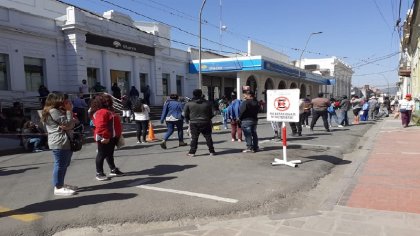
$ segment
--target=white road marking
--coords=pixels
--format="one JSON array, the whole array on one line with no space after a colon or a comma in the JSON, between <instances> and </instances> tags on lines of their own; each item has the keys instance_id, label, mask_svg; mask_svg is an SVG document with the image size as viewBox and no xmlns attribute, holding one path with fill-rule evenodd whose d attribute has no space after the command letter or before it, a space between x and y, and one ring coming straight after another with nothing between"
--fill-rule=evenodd
<instances>
[{"instance_id":1,"label":"white road marking","mask_svg":"<svg viewBox=\"0 0 420 236\"><path fill-rule=\"evenodd\" d=\"M228 198L224 198L212 195L197 193L185 191L170 189L168 189L156 187L144 185L139 185L134 187L145 189L158 191L165 192L173 193L191 196L209 199L213 200L226 202L231 203L237 203L238 201L239 200Z\"/></svg>"},{"instance_id":2,"label":"white road marking","mask_svg":"<svg viewBox=\"0 0 420 236\"><path fill-rule=\"evenodd\" d=\"M401 152L402 154L411 155L420 155L420 153L416 152Z\"/></svg>"},{"instance_id":3,"label":"white road marking","mask_svg":"<svg viewBox=\"0 0 420 236\"><path fill-rule=\"evenodd\" d=\"M167 189L155 187L144 185L146 183L150 181L152 179L145 179L137 181L128 184L128 186L157 191L174 193L204 198L220 201L222 201L232 203L236 203L239 201L235 199L225 198L224 198L212 195L197 193L185 191L175 190L171 189Z\"/></svg>"}]
</instances>

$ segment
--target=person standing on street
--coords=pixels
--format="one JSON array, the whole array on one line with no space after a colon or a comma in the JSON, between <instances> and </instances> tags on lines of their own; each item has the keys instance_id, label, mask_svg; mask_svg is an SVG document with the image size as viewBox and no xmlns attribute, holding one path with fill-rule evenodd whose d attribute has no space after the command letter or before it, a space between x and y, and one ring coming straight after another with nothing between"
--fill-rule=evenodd
<instances>
[{"instance_id":1,"label":"person standing on street","mask_svg":"<svg viewBox=\"0 0 420 236\"><path fill-rule=\"evenodd\" d=\"M304 99L304 110L302 124L303 126L304 124L306 128L309 128L309 117L311 114L312 105L311 102L310 95L306 95L308 96Z\"/></svg>"},{"instance_id":2,"label":"person standing on street","mask_svg":"<svg viewBox=\"0 0 420 236\"><path fill-rule=\"evenodd\" d=\"M227 109L227 116L229 120L230 118L231 130L231 134L232 142L236 141L236 136L238 142L242 142L242 130L239 124L239 110L242 100L238 99L235 98L229 105ZM232 95L236 97L236 93Z\"/></svg>"},{"instance_id":3,"label":"person standing on street","mask_svg":"<svg viewBox=\"0 0 420 236\"><path fill-rule=\"evenodd\" d=\"M46 129L48 134L48 145L52 152L54 159L53 180L52 180L54 188L54 195L65 196L75 195L78 187L64 184L64 181L68 166L70 165L71 159L73 153L71 150L69 137L72 137L72 129L74 128L75 122L72 111L72 103L66 98L64 94L54 93L50 93L47 97L41 117L42 122L46 125Z\"/></svg>"},{"instance_id":4,"label":"person standing on street","mask_svg":"<svg viewBox=\"0 0 420 236\"><path fill-rule=\"evenodd\" d=\"M369 119L374 120L376 119L376 110L378 106L379 108L379 104L375 96L371 96L369 100L368 99L369 111Z\"/></svg>"},{"instance_id":5,"label":"person standing on street","mask_svg":"<svg viewBox=\"0 0 420 236\"><path fill-rule=\"evenodd\" d=\"M256 129L257 128L258 118L259 105L256 99L253 91L244 91L244 98L245 100L241 103L240 108L239 118L241 127L244 133L247 147L243 152L245 153L250 152L254 153L259 151L258 141L258 137Z\"/></svg>"},{"instance_id":6,"label":"person standing on street","mask_svg":"<svg viewBox=\"0 0 420 236\"><path fill-rule=\"evenodd\" d=\"M122 133L122 129L121 120L118 114L115 113L113 107L113 100L111 96L107 94L99 94L91 101L90 115L94 125L94 139L97 144L96 169L96 179L100 181L110 180L104 173L103 166L104 160L106 160L111 171L109 175L112 177L125 175L115 166L114 159L114 153L115 147Z\"/></svg>"},{"instance_id":7,"label":"person standing on street","mask_svg":"<svg viewBox=\"0 0 420 236\"><path fill-rule=\"evenodd\" d=\"M134 119L136 123L137 129L136 135L137 137L137 143L146 143L146 138L149 121L149 117L150 109L148 105L144 103L143 99L138 98L134 103L133 107Z\"/></svg>"},{"instance_id":8,"label":"person standing on street","mask_svg":"<svg viewBox=\"0 0 420 236\"><path fill-rule=\"evenodd\" d=\"M411 94L406 94L405 99L401 100L399 103L399 110L401 114L402 125L404 128L408 127L408 126L410 122L412 113L414 110L415 104L412 98Z\"/></svg>"},{"instance_id":9,"label":"person standing on street","mask_svg":"<svg viewBox=\"0 0 420 236\"><path fill-rule=\"evenodd\" d=\"M328 114L327 109L330 105L330 103L329 99L323 97L324 93L320 92L317 98L312 99L311 104L312 102L313 112L313 116L310 127L310 131L314 132L313 131L313 129L319 117L322 117L323 123L325 128L327 132L331 132L330 131L328 123Z\"/></svg>"},{"instance_id":10,"label":"person standing on street","mask_svg":"<svg viewBox=\"0 0 420 236\"><path fill-rule=\"evenodd\" d=\"M182 113L183 109L183 103L179 101L179 96L176 94L171 94L169 98L165 103L162 112L160 122L162 125L165 120L167 127L167 131L164 135L163 140L160 145L162 149L167 149L166 143L169 138L177 127L179 146L187 146L183 139L183 117Z\"/></svg>"},{"instance_id":11,"label":"person standing on street","mask_svg":"<svg viewBox=\"0 0 420 236\"><path fill-rule=\"evenodd\" d=\"M115 98L120 99L121 99L121 90L118 85L117 83L113 83L112 87L111 88L112 94Z\"/></svg>"},{"instance_id":12,"label":"person standing on street","mask_svg":"<svg viewBox=\"0 0 420 236\"><path fill-rule=\"evenodd\" d=\"M209 150L210 156L214 156L216 153L213 145L212 134L212 119L214 115L214 108L211 102L208 101L203 98L202 89L195 89L193 92L193 99L185 105L184 110L185 119L189 123L191 132L191 139L190 150L186 156L194 157L197 150L198 140L200 133L203 134L204 137Z\"/></svg>"},{"instance_id":13,"label":"person standing on street","mask_svg":"<svg viewBox=\"0 0 420 236\"><path fill-rule=\"evenodd\" d=\"M289 123L292 130L292 136L302 136L302 126L304 110L304 100L302 97L299 101L299 121L297 122L291 122Z\"/></svg>"},{"instance_id":14,"label":"person standing on street","mask_svg":"<svg viewBox=\"0 0 420 236\"><path fill-rule=\"evenodd\" d=\"M340 122L339 127L348 126L349 126L348 112L351 108L351 104L350 101L346 95L344 95L343 94L342 99L339 104L340 112Z\"/></svg>"},{"instance_id":15,"label":"person standing on street","mask_svg":"<svg viewBox=\"0 0 420 236\"><path fill-rule=\"evenodd\" d=\"M139 92L136 88L135 86L131 86L131 88L129 92L129 98L131 101L135 101L139 96Z\"/></svg>"},{"instance_id":16,"label":"person standing on street","mask_svg":"<svg viewBox=\"0 0 420 236\"><path fill-rule=\"evenodd\" d=\"M151 93L149 85L146 85L146 87L144 89L143 95L144 93L144 98L145 104L150 105L150 99Z\"/></svg>"}]
</instances>

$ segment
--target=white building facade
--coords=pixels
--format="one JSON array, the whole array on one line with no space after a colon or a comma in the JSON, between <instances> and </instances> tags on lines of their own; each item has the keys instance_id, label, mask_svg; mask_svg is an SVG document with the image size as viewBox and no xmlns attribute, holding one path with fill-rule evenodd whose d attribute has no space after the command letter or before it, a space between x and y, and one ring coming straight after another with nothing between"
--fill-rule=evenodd
<instances>
[{"instance_id":1,"label":"white building facade","mask_svg":"<svg viewBox=\"0 0 420 236\"><path fill-rule=\"evenodd\" d=\"M323 92L325 94L335 98L339 98L344 95L350 97L351 93L352 81L352 76L354 72L351 67L341 60L335 57L329 57L331 58L311 59L302 59L301 64L302 68L316 72L317 72L325 76L332 76L335 78L335 82L330 85L322 85L319 92Z\"/></svg>"},{"instance_id":2,"label":"white building facade","mask_svg":"<svg viewBox=\"0 0 420 236\"><path fill-rule=\"evenodd\" d=\"M135 86L139 91L148 84L151 90L151 104L156 105L161 105L169 94L176 93L182 96L191 96L192 90L197 87L197 75L189 75L188 68L190 57L188 52L172 48L170 42L170 29L166 26L154 23L135 22L127 15L112 11L105 12L101 17L51 0L34 0L26 3L9 0L4 0L0 6L0 95L2 99L18 99L23 97L38 96L38 89L40 85L44 85L51 91L60 91L70 93L77 93L82 80L86 79L90 87L94 86L96 82L100 82L110 92L113 83L117 83L123 94L128 92L131 86Z\"/></svg>"}]
</instances>

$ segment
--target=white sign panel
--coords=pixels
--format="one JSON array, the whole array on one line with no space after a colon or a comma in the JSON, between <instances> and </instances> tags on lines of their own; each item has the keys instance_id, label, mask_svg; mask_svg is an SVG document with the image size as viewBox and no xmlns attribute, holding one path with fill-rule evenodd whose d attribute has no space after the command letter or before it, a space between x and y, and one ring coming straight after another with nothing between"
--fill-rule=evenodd
<instances>
[{"instance_id":1,"label":"white sign panel","mask_svg":"<svg viewBox=\"0 0 420 236\"><path fill-rule=\"evenodd\" d=\"M267 90L267 121L288 122L299 122L299 101L300 89L282 89L280 90Z\"/></svg>"}]
</instances>

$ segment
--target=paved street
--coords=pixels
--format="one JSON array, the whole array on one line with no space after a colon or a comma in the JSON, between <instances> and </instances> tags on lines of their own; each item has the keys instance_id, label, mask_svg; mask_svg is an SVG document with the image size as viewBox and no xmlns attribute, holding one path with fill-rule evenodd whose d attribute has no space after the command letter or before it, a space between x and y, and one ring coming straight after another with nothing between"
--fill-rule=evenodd
<instances>
[{"instance_id":1,"label":"paved street","mask_svg":"<svg viewBox=\"0 0 420 236\"><path fill-rule=\"evenodd\" d=\"M219 155L210 158L204 144L200 148L197 157L189 158L185 156L188 147L177 148L177 141L169 142L167 150L163 150L156 144L136 145L134 138L127 138L128 146L116 152L116 163L128 175L108 182L99 182L94 179L95 144L89 144L80 152L75 154L66 179L68 183L80 186L80 194L69 198L53 197L50 182L52 163L50 153L20 154L0 157L1 189L0 209L3 213L0 219L0 227L13 235L23 234L28 235L52 234L65 230L60 235L118 235L123 234L180 235L303 235L292 232L302 230L313 230L326 233L336 232L338 223L333 223L331 227L323 228L317 224L310 228L310 219L321 217L329 219L330 224L346 214L342 212L352 206L348 200L356 186L355 177L361 175L365 161L371 160L368 156L376 138L389 137L390 132L398 132L399 123L393 119L337 129L327 134L319 124L312 135L305 127L303 137L289 137L288 158L303 160L302 164L297 168L269 165L275 157L281 157L281 143L271 141L272 132L269 124L263 121L258 128L262 152L255 154L244 154L240 152L245 144L231 141L227 130L216 131L214 138ZM366 220L366 213L359 209L355 214ZM411 127L400 132L407 132L417 127ZM286 227L289 231L277 230ZM265 229L261 225L272 225ZM344 206L334 207L338 203ZM160 221L165 223L149 223Z\"/></svg>"}]
</instances>

